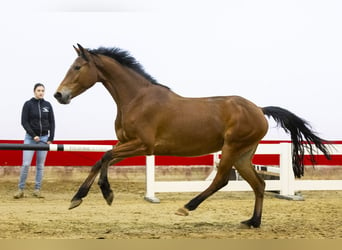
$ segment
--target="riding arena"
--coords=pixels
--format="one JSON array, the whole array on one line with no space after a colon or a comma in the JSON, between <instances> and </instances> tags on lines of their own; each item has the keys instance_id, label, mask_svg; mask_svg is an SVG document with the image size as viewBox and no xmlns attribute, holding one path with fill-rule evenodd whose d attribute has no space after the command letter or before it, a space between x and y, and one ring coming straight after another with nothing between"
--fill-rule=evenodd
<instances>
[{"instance_id":1,"label":"riding arena","mask_svg":"<svg viewBox=\"0 0 342 250\"><path fill-rule=\"evenodd\" d=\"M226 96L195 98L182 97L158 82L143 70L142 66L127 51L117 48L86 49L79 45L74 46L77 56L54 94L59 103L66 104L100 81L109 92L117 106L115 130L118 141L56 141L52 144L29 148L20 141L10 140L0 140L1 221L1 239L301 239L342 239L342 141L326 141L314 132L307 121L288 110L274 106L260 107L245 98L237 96ZM22 150L49 150L44 176L44 198L38 199L27 193L23 199L15 200L12 195L16 189ZM267 117L273 120L290 135L290 141L262 141L268 129ZM33 178L35 170L33 166L29 175ZM32 178L27 185L32 186Z\"/></svg>"}]
</instances>

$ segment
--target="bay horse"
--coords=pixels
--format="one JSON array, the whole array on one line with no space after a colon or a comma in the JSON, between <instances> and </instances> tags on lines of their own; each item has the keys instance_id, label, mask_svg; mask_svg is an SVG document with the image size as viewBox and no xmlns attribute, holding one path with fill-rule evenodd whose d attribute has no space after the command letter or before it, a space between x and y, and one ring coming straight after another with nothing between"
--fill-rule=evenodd
<instances>
[{"instance_id":1,"label":"bay horse","mask_svg":"<svg viewBox=\"0 0 342 250\"><path fill-rule=\"evenodd\" d=\"M74 98L98 82L102 82L113 98L117 106L117 116L115 122L115 129L118 141L113 149L105 153L100 160L95 163L89 174L72 199L69 209L75 208L81 204L82 198L86 196L96 177L100 173L98 182L104 198L108 205L112 204L114 196L107 178L108 167L128 157L151 155L186 156L197 156L222 151L222 157L219 164L216 176L208 188L191 200L183 207L178 210L176 214L186 216L190 211L194 210L206 199L227 184L229 179L229 174L233 166L252 188L255 195L255 203L253 216L249 219L240 223L246 228L260 227L265 186L264 180L257 174L252 163L253 156L260 141L265 135L268 129L268 123L265 116L272 117L284 130L290 134L293 146L293 170L296 177L301 177L304 173L303 158L306 147L312 153L318 149L329 159L329 152L324 140L316 135L306 121L287 110L279 107L258 107L250 101L240 96L224 96L197 98L185 98L175 93L167 87L159 83L145 71L140 63L128 52L119 48L110 48L100 47L96 49L86 49L77 43L77 47L73 46L78 56L70 67L53 96L62 104L67 104ZM314 155L310 160L314 163Z\"/></svg>"}]
</instances>

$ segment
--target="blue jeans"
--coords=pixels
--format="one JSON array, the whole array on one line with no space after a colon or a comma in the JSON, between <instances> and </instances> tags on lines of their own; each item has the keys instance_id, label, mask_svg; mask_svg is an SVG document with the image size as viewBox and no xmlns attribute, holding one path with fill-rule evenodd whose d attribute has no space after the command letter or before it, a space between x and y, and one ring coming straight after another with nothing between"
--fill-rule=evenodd
<instances>
[{"instance_id":1,"label":"blue jeans","mask_svg":"<svg viewBox=\"0 0 342 250\"><path fill-rule=\"evenodd\" d=\"M24 189L25 187L26 181L28 174L29 168L31 164L35 151L36 153L36 168L35 185L35 189L40 189L43 177L44 167L45 162L47 154L48 151L40 151L28 150L24 150L23 153L23 162L20 173L19 186L18 184L19 189ZM25 134L24 144L39 144L46 143L48 139L48 135L44 136L40 136L40 142L35 142L32 137L28 134Z\"/></svg>"}]
</instances>

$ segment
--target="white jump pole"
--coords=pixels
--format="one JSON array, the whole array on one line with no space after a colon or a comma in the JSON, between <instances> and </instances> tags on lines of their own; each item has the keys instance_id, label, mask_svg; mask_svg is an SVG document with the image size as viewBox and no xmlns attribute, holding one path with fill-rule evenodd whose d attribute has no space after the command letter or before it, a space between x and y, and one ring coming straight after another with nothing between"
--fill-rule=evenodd
<instances>
[{"instance_id":1,"label":"white jump pole","mask_svg":"<svg viewBox=\"0 0 342 250\"><path fill-rule=\"evenodd\" d=\"M52 151L64 151L85 152L105 152L109 150L111 150L115 147L112 145L92 145L72 144L0 144L0 150L31 150Z\"/></svg>"}]
</instances>

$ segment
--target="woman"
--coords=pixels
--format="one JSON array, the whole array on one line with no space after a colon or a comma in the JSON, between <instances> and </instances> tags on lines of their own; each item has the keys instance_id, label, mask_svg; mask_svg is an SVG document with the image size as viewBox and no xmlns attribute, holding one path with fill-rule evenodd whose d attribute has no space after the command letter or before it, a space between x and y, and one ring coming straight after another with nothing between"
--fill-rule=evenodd
<instances>
[{"instance_id":1,"label":"woman","mask_svg":"<svg viewBox=\"0 0 342 250\"><path fill-rule=\"evenodd\" d=\"M39 144L44 143L51 144L54 138L55 124L54 115L52 106L48 101L44 100L45 89L44 84L38 83L34 85L34 97L27 101L25 103L22 110L21 122L26 132L24 144ZM24 197L24 190L29 168L35 151L31 150L23 150L23 162L20 173L19 185L18 186L19 190L13 197L17 199ZM39 198L43 198L40 191L42 182L45 160L47 155L47 151L36 151L36 167L35 186L33 196Z\"/></svg>"}]
</instances>

